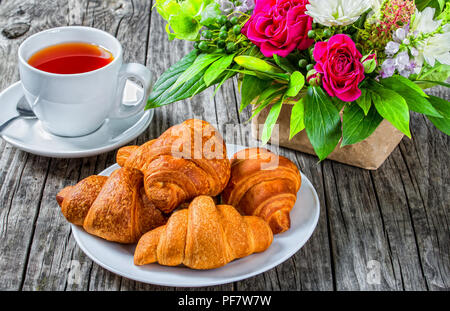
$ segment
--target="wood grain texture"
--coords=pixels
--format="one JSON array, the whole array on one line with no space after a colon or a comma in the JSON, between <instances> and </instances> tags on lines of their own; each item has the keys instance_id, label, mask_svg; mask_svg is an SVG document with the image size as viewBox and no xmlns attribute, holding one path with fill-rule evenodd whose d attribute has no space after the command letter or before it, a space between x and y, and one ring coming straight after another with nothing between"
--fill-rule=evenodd
<instances>
[{"instance_id":1,"label":"wood grain texture","mask_svg":"<svg viewBox=\"0 0 450 311\"><path fill-rule=\"evenodd\" d=\"M450 198L449 137L441 133L422 115L411 114L412 139L404 138L381 168L372 172L326 160L318 164L315 157L275 146L267 147L294 161L316 188L321 204L319 223L311 238L302 249L284 263L262 274L236 283L204 288L198 290L450 290L450 259L449 204ZM102 170L115 162L115 152L82 159L53 159L36 156L17 150L1 140L0 146L0 290L192 290L192 288L169 288L140 283L115 275L92 262L77 246L67 222L62 215L54 198L58 190ZM4 89L19 79L17 67L17 48L27 36L45 29L67 25L84 25L103 29L118 37L124 47L126 61L146 64L156 78L190 50L191 44L180 40L168 41L164 28L165 23L156 11L151 11L152 0L47 0L41 1L21 0L2 0L0 4L0 88ZM236 78L226 82L213 98L213 87L194 98L156 109L154 120L146 131L130 144L140 144L157 137L171 126L193 117L201 118L213 124L221 131L228 142L251 146L257 144L250 136L250 127L246 122L251 115L249 107L239 114L240 97ZM450 92L441 86L429 90L431 94L449 99ZM380 267L380 282L374 283L370 273L374 271L373 265Z\"/></svg>"}]
</instances>

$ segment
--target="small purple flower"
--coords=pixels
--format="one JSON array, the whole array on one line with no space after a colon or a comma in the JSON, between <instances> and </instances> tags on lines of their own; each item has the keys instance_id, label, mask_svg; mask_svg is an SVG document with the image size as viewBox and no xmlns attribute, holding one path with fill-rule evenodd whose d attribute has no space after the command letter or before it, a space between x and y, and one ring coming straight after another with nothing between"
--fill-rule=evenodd
<instances>
[{"instance_id":1,"label":"small purple flower","mask_svg":"<svg viewBox=\"0 0 450 311\"><path fill-rule=\"evenodd\" d=\"M385 52L388 57L390 57L394 55L398 52L400 45L399 43L393 41L389 41L391 42L388 42L385 48Z\"/></svg>"},{"instance_id":2,"label":"small purple flower","mask_svg":"<svg viewBox=\"0 0 450 311\"><path fill-rule=\"evenodd\" d=\"M398 68L401 68L408 65L410 61L409 58L408 52L406 51L402 51L404 52L400 52L395 58L395 63Z\"/></svg>"},{"instance_id":3,"label":"small purple flower","mask_svg":"<svg viewBox=\"0 0 450 311\"><path fill-rule=\"evenodd\" d=\"M409 59L409 55L407 51L399 53L395 59L396 67L400 75L401 75L408 78L414 71L416 64L414 61Z\"/></svg>"},{"instance_id":4,"label":"small purple flower","mask_svg":"<svg viewBox=\"0 0 450 311\"><path fill-rule=\"evenodd\" d=\"M404 28L399 28L394 32L393 37L392 37L394 41L398 42L402 42L406 37L407 33Z\"/></svg>"},{"instance_id":5,"label":"small purple flower","mask_svg":"<svg viewBox=\"0 0 450 311\"><path fill-rule=\"evenodd\" d=\"M380 73L382 78L386 78L390 77L394 74L395 70L395 61L392 59L388 58L382 64Z\"/></svg>"}]
</instances>

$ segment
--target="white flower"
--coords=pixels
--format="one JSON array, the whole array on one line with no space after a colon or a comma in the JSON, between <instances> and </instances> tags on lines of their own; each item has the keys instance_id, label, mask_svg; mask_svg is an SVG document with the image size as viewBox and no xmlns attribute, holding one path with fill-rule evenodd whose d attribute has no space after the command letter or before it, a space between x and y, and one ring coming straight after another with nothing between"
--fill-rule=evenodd
<instances>
[{"instance_id":1,"label":"white flower","mask_svg":"<svg viewBox=\"0 0 450 311\"><path fill-rule=\"evenodd\" d=\"M450 65L450 24L446 24L442 29L444 33L438 33L420 43L417 49L419 53L416 59L417 63L421 65L424 60L432 67L435 65L436 60L443 64Z\"/></svg>"},{"instance_id":2,"label":"white flower","mask_svg":"<svg viewBox=\"0 0 450 311\"><path fill-rule=\"evenodd\" d=\"M435 10L434 8L428 7L421 12L416 10L415 14L411 22L410 29L411 36L418 38L422 35L430 34L416 44L417 54L415 58L416 63L420 66L425 62L433 67L437 61L443 64L450 65L450 24L447 24L441 27L442 20L433 20Z\"/></svg>"},{"instance_id":3,"label":"white flower","mask_svg":"<svg viewBox=\"0 0 450 311\"><path fill-rule=\"evenodd\" d=\"M373 11L377 12L380 8L382 4L385 1L381 0L372 0L371 9L372 7Z\"/></svg>"},{"instance_id":4,"label":"white flower","mask_svg":"<svg viewBox=\"0 0 450 311\"><path fill-rule=\"evenodd\" d=\"M410 27L410 33L430 33L436 30L441 24L441 20L434 21L433 18L436 9L428 7L421 12L416 9L416 11L412 19Z\"/></svg>"},{"instance_id":5,"label":"white flower","mask_svg":"<svg viewBox=\"0 0 450 311\"><path fill-rule=\"evenodd\" d=\"M372 7L374 0L309 0L309 4L306 5L307 11L306 13L313 18L315 23L319 23L326 26L345 26L353 23L367 10Z\"/></svg>"}]
</instances>

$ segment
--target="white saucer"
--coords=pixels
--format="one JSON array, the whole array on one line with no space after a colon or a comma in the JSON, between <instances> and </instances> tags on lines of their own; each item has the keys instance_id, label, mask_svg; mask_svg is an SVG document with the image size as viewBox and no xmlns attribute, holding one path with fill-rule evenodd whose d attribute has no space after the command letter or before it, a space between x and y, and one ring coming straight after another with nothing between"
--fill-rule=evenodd
<instances>
[{"instance_id":1,"label":"white saucer","mask_svg":"<svg viewBox=\"0 0 450 311\"><path fill-rule=\"evenodd\" d=\"M160 265L156 263L142 266L133 265L135 245L125 245L108 241L89 234L81 227L71 224L72 232L79 247L96 263L108 270L124 277L134 280L158 285L180 287L194 287L218 285L242 280L264 272L282 263L292 256L305 244L312 234L318 222L320 211L320 203L314 187L305 175L301 173L302 179L302 184L297 196L297 200L290 214L291 220L291 228L282 234L275 235L272 245L264 252L251 255L234 261L220 268L208 270L193 270L183 266L170 267ZM239 145L227 144L227 153L229 157L245 147ZM119 167L116 163L102 171L99 175L108 176Z\"/></svg>"},{"instance_id":2,"label":"white saucer","mask_svg":"<svg viewBox=\"0 0 450 311\"><path fill-rule=\"evenodd\" d=\"M60 158L72 158L92 156L110 151L126 144L134 139L147 129L153 117L153 110L147 110L135 116L125 119L107 119L100 128L93 133L84 136L71 138L56 136L44 130L39 120L35 119L20 119L15 121L4 130L0 135L4 140L17 148L34 154L51 157ZM0 124L17 115L16 108L17 103L23 95L23 94L20 80L3 91L0 95ZM142 89L134 83L128 81L124 93L124 101L134 102L142 96Z\"/></svg>"}]
</instances>

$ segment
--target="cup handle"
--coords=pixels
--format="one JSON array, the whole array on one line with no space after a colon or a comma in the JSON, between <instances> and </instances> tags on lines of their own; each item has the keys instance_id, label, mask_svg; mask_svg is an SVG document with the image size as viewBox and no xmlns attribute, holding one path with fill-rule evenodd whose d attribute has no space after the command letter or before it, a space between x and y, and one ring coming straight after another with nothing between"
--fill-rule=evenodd
<instances>
[{"instance_id":1,"label":"cup handle","mask_svg":"<svg viewBox=\"0 0 450 311\"><path fill-rule=\"evenodd\" d=\"M133 116L142 111L145 106L148 97L152 87L152 75L149 69L143 65L136 63L123 64L119 73L118 91L116 97L116 103L111 114L108 116L111 118L125 118ZM133 78L139 81L143 86L143 95L141 99L133 105L123 105L123 94L125 87L126 83L129 78Z\"/></svg>"}]
</instances>

